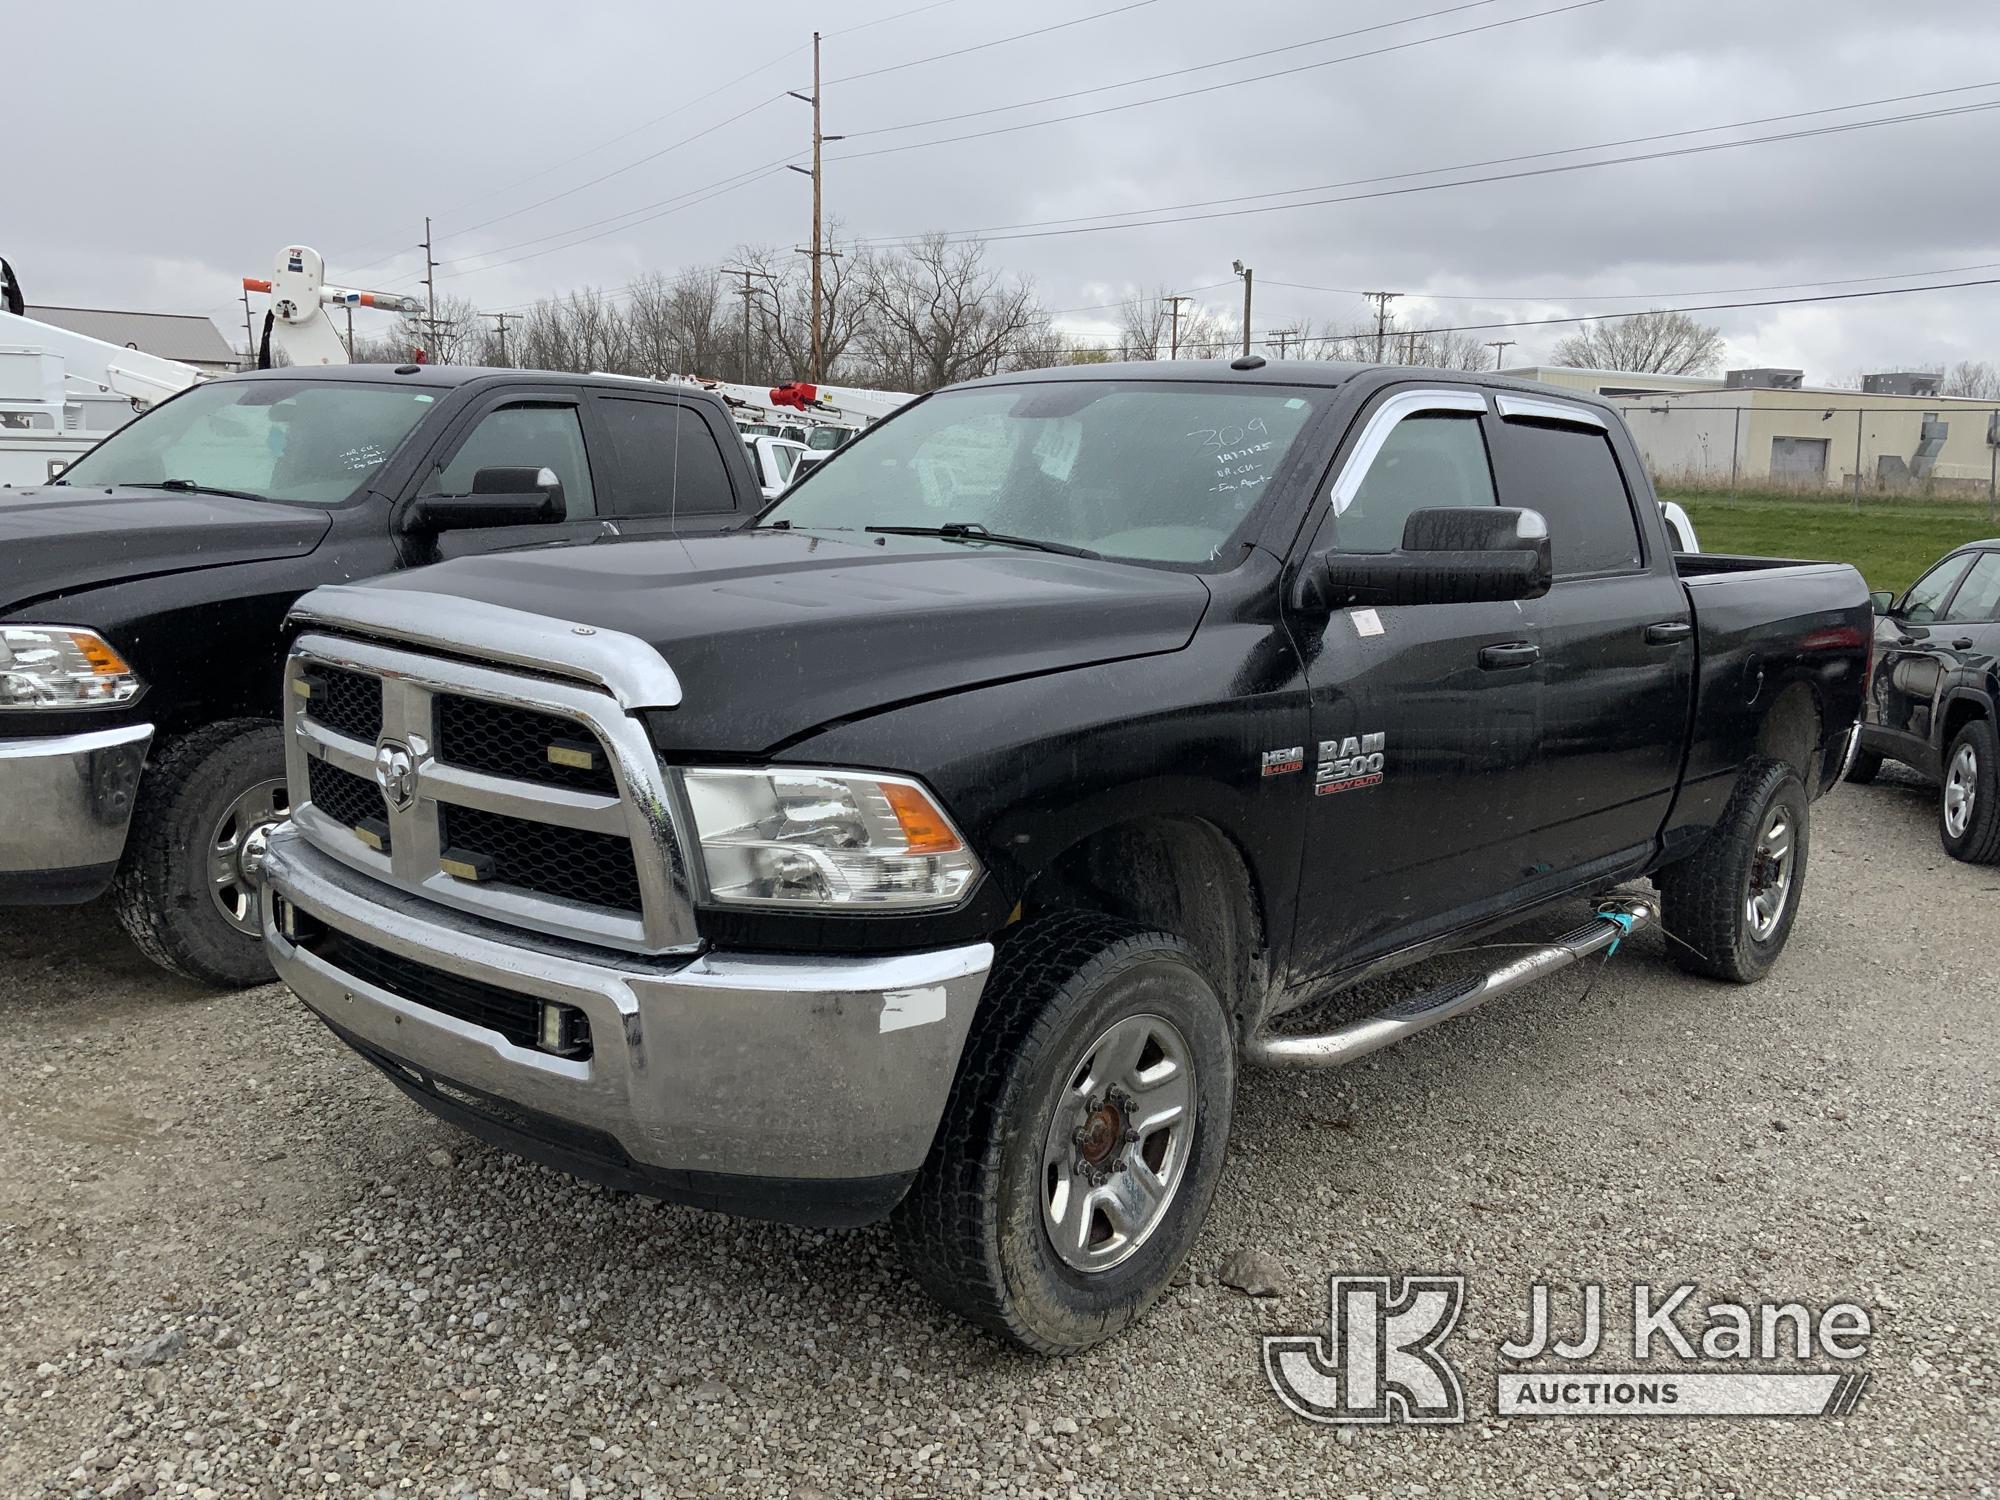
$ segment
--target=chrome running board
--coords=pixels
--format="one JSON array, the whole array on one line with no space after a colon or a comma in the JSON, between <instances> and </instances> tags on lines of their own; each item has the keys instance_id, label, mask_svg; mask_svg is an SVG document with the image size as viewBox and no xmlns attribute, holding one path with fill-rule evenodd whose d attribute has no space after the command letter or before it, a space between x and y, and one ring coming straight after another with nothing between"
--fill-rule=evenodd
<instances>
[{"instance_id":1,"label":"chrome running board","mask_svg":"<svg viewBox=\"0 0 2000 1500\"><path fill-rule=\"evenodd\" d=\"M1556 972L1588 956L1614 947L1625 936L1652 923L1655 908L1648 901L1620 899L1603 902L1592 921L1483 975L1468 976L1408 998L1377 1013L1320 1035L1262 1034L1251 1038L1244 1046L1244 1060L1254 1066L1276 1069L1321 1069L1341 1066L1468 1012L1491 1000Z\"/></svg>"}]
</instances>

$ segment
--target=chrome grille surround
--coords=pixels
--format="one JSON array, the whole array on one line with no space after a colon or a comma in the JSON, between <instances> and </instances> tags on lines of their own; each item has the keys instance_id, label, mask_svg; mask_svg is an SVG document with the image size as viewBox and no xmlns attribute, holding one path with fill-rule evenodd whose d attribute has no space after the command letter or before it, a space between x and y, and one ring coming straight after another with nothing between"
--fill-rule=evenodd
<instances>
[{"instance_id":1,"label":"chrome grille surround","mask_svg":"<svg viewBox=\"0 0 2000 1500\"><path fill-rule=\"evenodd\" d=\"M317 759L378 786L377 749L407 749L415 792L404 808L388 797L389 849L378 851L304 797L295 802L291 818L311 844L352 869L442 905L545 934L640 953L687 952L699 947L677 804L643 724L627 707L677 704L678 685L656 651L637 638L592 630L580 660L536 660L537 653L563 647L562 631L585 629L510 610L420 594L386 593L362 600L367 590L339 586L309 594L293 617L306 623L286 665L287 773L292 787L310 787L309 763ZM504 885L458 879L441 868L441 806L456 805L537 824L621 838L630 841L643 903L637 914ZM473 698L570 720L607 748L618 790L613 796L490 774L442 760L434 731L437 699L445 694ZM292 686L298 676L328 667L377 679L382 686L382 731L376 743L363 742L315 720ZM635 667L628 682L614 681L621 656ZM509 662L502 670L457 655Z\"/></svg>"}]
</instances>

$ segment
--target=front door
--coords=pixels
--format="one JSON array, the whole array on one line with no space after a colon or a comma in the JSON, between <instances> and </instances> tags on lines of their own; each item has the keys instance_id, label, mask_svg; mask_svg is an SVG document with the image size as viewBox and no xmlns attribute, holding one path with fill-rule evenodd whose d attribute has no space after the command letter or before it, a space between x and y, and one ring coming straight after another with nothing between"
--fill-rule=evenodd
<instances>
[{"instance_id":1,"label":"front door","mask_svg":"<svg viewBox=\"0 0 2000 1500\"><path fill-rule=\"evenodd\" d=\"M587 540L604 534L579 400L574 393L524 394L515 389L494 400L457 426L426 468L415 492L421 496L470 495L476 474L482 469L524 467L552 470L564 488L564 519L550 523L466 528L441 533L436 550L443 559L498 550Z\"/></svg>"},{"instance_id":2,"label":"front door","mask_svg":"<svg viewBox=\"0 0 2000 1500\"><path fill-rule=\"evenodd\" d=\"M1931 743L1934 719L1944 682L1953 664L1948 647L1955 628L1943 620L1954 594L1977 554L1959 553L1942 561L1914 584L1886 618L1877 621L1876 663L1867 718L1883 735L1882 749L1898 758L1927 769L1935 769Z\"/></svg>"},{"instance_id":3,"label":"front door","mask_svg":"<svg viewBox=\"0 0 2000 1500\"><path fill-rule=\"evenodd\" d=\"M1506 902L1531 829L1520 814L1542 734L1537 632L1521 604L1506 603L1414 605L1298 614L1293 623L1307 661L1312 713L1305 774L1313 778L1295 940L1302 978L1331 972L1462 924ZM1398 547L1407 515L1415 509L1498 504L1486 439L1487 401L1476 389L1440 387L1392 390L1358 418L1310 536L1306 561L1330 551L1383 552Z\"/></svg>"}]
</instances>

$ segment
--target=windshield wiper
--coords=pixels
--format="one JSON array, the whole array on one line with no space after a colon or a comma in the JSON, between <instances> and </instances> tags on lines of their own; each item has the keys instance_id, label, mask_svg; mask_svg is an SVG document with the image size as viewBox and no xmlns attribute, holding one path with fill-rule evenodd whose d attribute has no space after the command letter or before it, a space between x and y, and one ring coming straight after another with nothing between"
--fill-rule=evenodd
<instances>
[{"instance_id":1,"label":"windshield wiper","mask_svg":"<svg viewBox=\"0 0 2000 1500\"><path fill-rule=\"evenodd\" d=\"M165 490L177 493L201 493L253 500L268 500L268 496L252 492L223 488L185 479L170 479L162 481L134 483L123 486L127 488L148 488Z\"/></svg>"},{"instance_id":2,"label":"windshield wiper","mask_svg":"<svg viewBox=\"0 0 2000 1500\"><path fill-rule=\"evenodd\" d=\"M934 527L873 525L863 528L866 532L894 535L932 537L953 540L1000 544L1082 558L1099 559L1102 554L1063 543L994 532L977 522L947 522Z\"/></svg>"}]
</instances>

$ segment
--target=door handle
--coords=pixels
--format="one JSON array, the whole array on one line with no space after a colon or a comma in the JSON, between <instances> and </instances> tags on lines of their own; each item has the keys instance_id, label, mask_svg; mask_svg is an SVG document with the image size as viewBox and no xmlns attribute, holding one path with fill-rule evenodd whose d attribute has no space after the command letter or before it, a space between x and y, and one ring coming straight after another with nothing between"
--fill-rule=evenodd
<instances>
[{"instance_id":1,"label":"door handle","mask_svg":"<svg viewBox=\"0 0 2000 1500\"><path fill-rule=\"evenodd\" d=\"M1684 621L1666 621L1650 624L1645 629L1644 635L1647 643L1655 645L1679 643L1690 638L1693 632L1692 623Z\"/></svg>"},{"instance_id":2,"label":"door handle","mask_svg":"<svg viewBox=\"0 0 2000 1500\"><path fill-rule=\"evenodd\" d=\"M1954 650L1969 650L1973 648L1975 642L1969 637L1960 637L1952 641L1951 645Z\"/></svg>"},{"instance_id":3,"label":"door handle","mask_svg":"<svg viewBox=\"0 0 2000 1500\"><path fill-rule=\"evenodd\" d=\"M1513 642L1483 647L1479 653L1479 666L1485 670L1503 670L1527 666L1538 661L1541 653L1539 646L1529 642Z\"/></svg>"},{"instance_id":4,"label":"door handle","mask_svg":"<svg viewBox=\"0 0 2000 1500\"><path fill-rule=\"evenodd\" d=\"M1899 634L1897 638L1897 645L1906 647L1915 643L1917 638L1913 635L1903 634Z\"/></svg>"}]
</instances>

